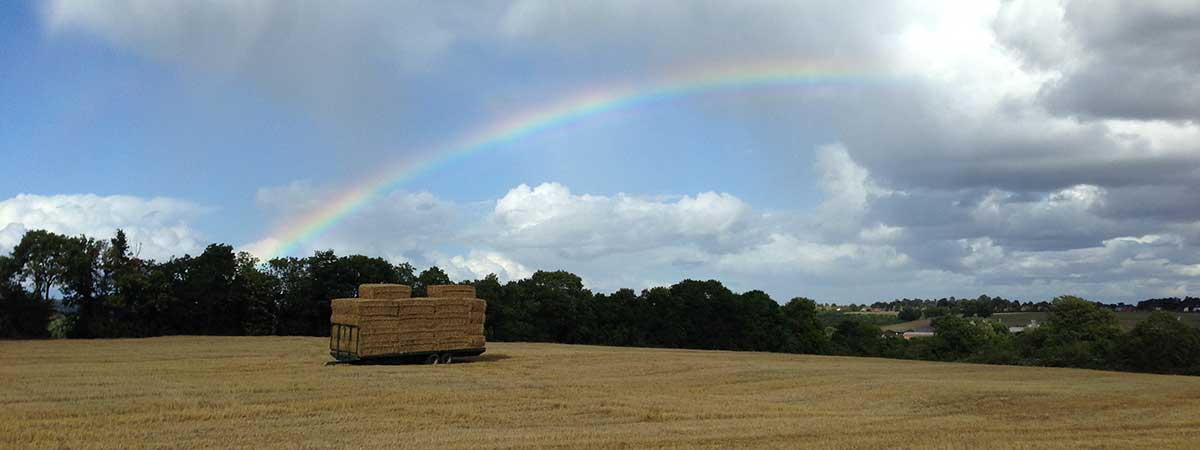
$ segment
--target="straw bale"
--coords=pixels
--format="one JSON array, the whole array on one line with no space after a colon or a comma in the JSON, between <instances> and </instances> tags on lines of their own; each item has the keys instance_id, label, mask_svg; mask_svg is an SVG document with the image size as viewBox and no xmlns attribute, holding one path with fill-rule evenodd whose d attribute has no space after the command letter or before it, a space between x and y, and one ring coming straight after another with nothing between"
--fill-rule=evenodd
<instances>
[{"instance_id":1,"label":"straw bale","mask_svg":"<svg viewBox=\"0 0 1200 450\"><path fill-rule=\"evenodd\" d=\"M376 356L399 353L399 350L397 346L393 344L387 344L389 345L371 346L363 346L359 351L359 356L365 357L372 356Z\"/></svg>"},{"instance_id":2,"label":"straw bale","mask_svg":"<svg viewBox=\"0 0 1200 450\"><path fill-rule=\"evenodd\" d=\"M470 342L466 336L455 336L451 337L439 338L435 345L443 349L452 349L467 348Z\"/></svg>"},{"instance_id":3,"label":"straw bale","mask_svg":"<svg viewBox=\"0 0 1200 450\"><path fill-rule=\"evenodd\" d=\"M463 330L467 324L466 318L458 317L460 318L441 318L435 321L435 330Z\"/></svg>"},{"instance_id":4,"label":"straw bale","mask_svg":"<svg viewBox=\"0 0 1200 450\"><path fill-rule=\"evenodd\" d=\"M434 343L430 342L431 343L420 343L402 344L397 346L398 351L402 353L423 352L427 352L434 351L435 347L436 347Z\"/></svg>"},{"instance_id":5,"label":"straw bale","mask_svg":"<svg viewBox=\"0 0 1200 450\"><path fill-rule=\"evenodd\" d=\"M474 298L476 294L474 286L466 285L431 285L427 287L427 293L429 297L444 297L467 298Z\"/></svg>"},{"instance_id":6,"label":"straw bale","mask_svg":"<svg viewBox=\"0 0 1200 450\"><path fill-rule=\"evenodd\" d=\"M403 305L410 306L420 305L432 307L437 304L437 300L429 298L412 298L414 299L409 299L402 302Z\"/></svg>"},{"instance_id":7,"label":"straw bale","mask_svg":"<svg viewBox=\"0 0 1200 450\"><path fill-rule=\"evenodd\" d=\"M398 312L399 317L406 318L422 318L427 317L432 318L435 314L435 307L432 305L428 305L410 304L410 302L400 302Z\"/></svg>"},{"instance_id":8,"label":"straw bale","mask_svg":"<svg viewBox=\"0 0 1200 450\"><path fill-rule=\"evenodd\" d=\"M439 304L436 308L435 313L439 318L446 318L451 317L462 318L466 318L469 313L469 307L466 305L444 304L446 305Z\"/></svg>"},{"instance_id":9,"label":"straw bale","mask_svg":"<svg viewBox=\"0 0 1200 450\"><path fill-rule=\"evenodd\" d=\"M406 332L417 331L427 331L435 329L438 325L439 321L432 319L412 319L406 318L401 320L398 326L402 330Z\"/></svg>"},{"instance_id":10,"label":"straw bale","mask_svg":"<svg viewBox=\"0 0 1200 450\"><path fill-rule=\"evenodd\" d=\"M436 336L434 331L407 331L400 334L398 340L402 342L407 341L431 341L435 340Z\"/></svg>"},{"instance_id":11,"label":"straw bale","mask_svg":"<svg viewBox=\"0 0 1200 450\"><path fill-rule=\"evenodd\" d=\"M481 348L485 346L485 338L481 334L477 336L469 336L467 339L467 344L468 348Z\"/></svg>"},{"instance_id":12,"label":"straw bale","mask_svg":"<svg viewBox=\"0 0 1200 450\"><path fill-rule=\"evenodd\" d=\"M411 297L411 287L403 284L360 284L358 290L358 297L361 299L405 299Z\"/></svg>"},{"instance_id":13,"label":"straw bale","mask_svg":"<svg viewBox=\"0 0 1200 450\"><path fill-rule=\"evenodd\" d=\"M485 323L485 314L481 312L471 312L468 316L468 324L481 324Z\"/></svg>"},{"instance_id":14,"label":"straw bale","mask_svg":"<svg viewBox=\"0 0 1200 450\"><path fill-rule=\"evenodd\" d=\"M470 308L470 312L475 313L485 313L487 304L486 301L479 299L469 299L468 302Z\"/></svg>"},{"instance_id":15,"label":"straw bale","mask_svg":"<svg viewBox=\"0 0 1200 450\"><path fill-rule=\"evenodd\" d=\"M450 297L430 297L425 300L431 301L436 307L444 307L448 306L457 307L465 307L469 308L470 302L471 299Z\"/></svg>"}]
</instances>

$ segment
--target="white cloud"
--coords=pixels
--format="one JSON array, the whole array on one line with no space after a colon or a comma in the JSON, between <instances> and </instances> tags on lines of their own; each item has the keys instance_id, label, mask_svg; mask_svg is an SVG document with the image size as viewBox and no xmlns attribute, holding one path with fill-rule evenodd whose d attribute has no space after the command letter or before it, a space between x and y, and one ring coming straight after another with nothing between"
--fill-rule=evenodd
<instances>
[{"instance_id":1,"label":"white cloud","mask_svg":"<svg viewBox=\"0 0 1200 450\"><path fill-rule=\"evenodd\" d=\"M736 67L745 62L843 62L835 69L881 77L889 82L826 91L827 95L746 98L736 127L789 135L760 123L825 122L836 143L816 148L816 186L825 197L814 211L764 211L727 192L702 192L680 197L575 194L563 184L520 185L487 204L459 204L425 193L392 193L309 243L301 251L328 248L445 265L464 278L492 272L511 277L536 269L576 270L597 288L644 287L649 281L712 276L746 288L858 300L880 295L1048 295L1071 292L1109 297L1195 291L1200 240L1200 135L1195 19L1200 9L1195 1L1121 3L1072 1L890 2L570 2L526 0L464 7L449 4L245 2L214 1L96 3L56 1L47 6L47 21L58 32L85 31L160 60L244 80L323 114L348 117L369 133L406 128L394 112L412 104L404 95L414 73L437 73L420 86L468 85L486 100L455 99L437 92L437 101L463 101L464 111L496 109L505 115L561 93L546 78L576 88L671 73L682 67ZM331 187L297 183L258 191L258 203L286 223L329 202ZM0 243L42 219L33 211L0 231ZM790 165L798 148L754 149ZM496 68L519 61L519 78ZM494 77L458 77L464 73L488 73ZM688 176L665 168L664 176Z\"/></svg>"},{"instance_id":2,"label":"white cloud","mask_svg":"<svg viewBox=\"0 0 1200 450\"><path fill-rule=\"evenodd\" d=\"M187 223L206 210L187 201L169 198L142 198L130 196L99 196L92 194L46 196L21 194L0 202L0 250L12 250L26 230L44 229L53 232L72 236L81 234L100 239L111 238L118 227L125 230L133 248L143 257L162 259L196 252L202 248L203 238Z\"/></svg>"},{"instance_id":3,"label":"white cloud","mask_svg":"<svg viewBox=\"0 0 1200 450\"><path fill-rule=\"evenodd\" d=\"M493 251L487 251L471 250L467 256L454 256L450 258L437 258L438 264L454 279L462 280L467 279L481 279L490 274L496 274L501 282L526 278L533 274L532 270L500 253Z\"/></svg>"},{"instance_id":4,"label":"white cloud","mask_svg":"<svg viewBox=\"0 0 1200 450\"><path fill-rule=\"evenodd\" d=\"M619 194L612 196L574 195L563 184L545 183L534 187L519 185L497 201L489 222L495 229L494 246L507 249L526 249L553 248L555 252L567 258L585 259L613 253L631 252L667 244L692 245L716 251L738 245L749 237L746 233L754 214L745 202L729 194L709 192L671 199L648 198Z\"/></svg>"}]
</instances>

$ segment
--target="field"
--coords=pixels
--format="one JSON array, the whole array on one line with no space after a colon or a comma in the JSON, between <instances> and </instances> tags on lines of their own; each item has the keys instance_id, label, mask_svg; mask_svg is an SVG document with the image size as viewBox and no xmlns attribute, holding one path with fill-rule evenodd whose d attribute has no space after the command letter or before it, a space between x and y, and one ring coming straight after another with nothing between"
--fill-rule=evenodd
<instances>
[{"instance_id":1,"label":"field","mask_svg":"<svg viewBox=\"0 0 1200 450\"><path fill-rule=\"evenodd\" d=\"M1033 319L1043 324L1047 316L1047 312L1018 312L1014 313L996 313L990 319L1003 321L1007 326L1025 326ZM1128 311L1115 313L1122 327L1126 330L1132 329L1138 323L1146 319L1152 313L1147 311ZM930 325L930 319L920 319L918 320L882 326L883 330L900 331L905 331ZM1200 327L1200 313L1188 313L1170 312L1186 323L1196 327Z\"/></svg>"},{"instance_id":2,"label":"field","mask_svg":"<svg viewBox=\"0 0 1200 450\"><path fill-rule=\"evenodd\" d=\"M487 354L475 361L443 366L391 365L321 366L328 358L325 339L285 337L172 337L130 340L0 342L0 449L218 448L295 449L457 448L949 448L1016 449L1101 448L1185 449L1200 443L1200 378L1063 369L1027 368L856 358L509 343L492 343Z\"/></svg>"}]
</instances>

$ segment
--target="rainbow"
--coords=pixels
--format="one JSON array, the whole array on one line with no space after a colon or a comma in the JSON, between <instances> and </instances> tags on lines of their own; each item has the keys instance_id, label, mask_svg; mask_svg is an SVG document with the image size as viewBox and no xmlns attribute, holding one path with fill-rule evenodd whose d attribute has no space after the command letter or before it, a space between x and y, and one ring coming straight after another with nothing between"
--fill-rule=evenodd
<instances>
[{"instance_id":1,"label":"rainbow","mask_svg":"<svg viewBox=\"0 0 1200 450\"><path fill-rule=\"evenodd\" d=\"M291 253L302 244L323 233L383 194L416 177L485 150L500 147L512 142L609 112L715 91L766 88L796 87L833 84L873 84L897 78L880 72L839 70L832 66L770 63L766 64L745 64L734 67L690 71L647 84L610 86L584 92L551 105L512 115L469 134L452 144L387 168L377 174L341 193L325 205L284 224L267 238L251 246L250 251L265 261Z\"/></svg>"}]
</instances>

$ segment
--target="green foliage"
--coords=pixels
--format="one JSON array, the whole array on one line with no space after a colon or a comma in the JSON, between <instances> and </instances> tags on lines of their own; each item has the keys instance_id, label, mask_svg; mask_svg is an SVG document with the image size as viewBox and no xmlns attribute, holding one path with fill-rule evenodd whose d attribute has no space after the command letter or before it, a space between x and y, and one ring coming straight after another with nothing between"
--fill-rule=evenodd
<instances>
[{"instance_id":1,"label":"green foliage","mask_svg":"<svg viewBox=\"0 0 1200 450\"><path fill-rule=\"evenodd\" d=\"M825 327L819 320L815 301L806 298L798 297L791 300L780 309L783 317L784 345L782 350L794 353L822 353L828 350L829 340L824 331Z\"/></svg>"},{"instance_id":2,"label":"green foliage","mask_svg":"<svg viewBox=\"0 0 1200 450\"><path fill-rule=\"evenodd\" d=\"M716 280L684 280L671 286L597 294L585 289L581 277L565 271L538 271L528 278L502 283L495 274L469 282L488 303L487 338L494 340L539 341L566 343L786 352L915 358L951 361L1125 369L1169 373L1200 373L1200 332L1166 313L1156 313L1124 335L1114 313L1080 297L1062 296L1049 303L1021 303L985 296L974 299L902 300L870 307L895 311L894 305L902 305L898 315L836 312L807 298L795 298L781 306L762 290L735 293ZM332 251L318 251L305 258L276 258L264 263L227 245L211 244L201 253L158 262L137 258L122 230L107 242L40 231L29 231L8 256L0 256L0 337L115 337L172 334L231 334L329 335L330 299L354 296L361 283L411 283L417 295L424 295L428 285L453 283L444 271L434 266L415 275L413 266L360 255L338 256ZM986 320L998 307L1008 311L1023 309L1048 311L1044 325L1013 336L1002 322ZM931 317L936 336L905 341L896 333L884 333L879 327L922 317ZM867 307L851 304L852 311Z\"/></svg>"},{"instance_id":3,"label":"green foliage","mask_svg":"<svg viewBox=\"0 0 1200 450\"><path fill-rule=\"evenodd\" d=\"M928 307L923 310L924 317L932 319L950 314L951 310L947 307L941 306L931 306L933 307Z\"/></svg>"},{"instance_id":4,"label":"green foliage","mask_svg":"<svg viewBox=\"0 0 1200 450\"><path fill-rule=\"evenodd\" d=\"M1111 367L1117 340L1122 334L1116 314L1092 302L1075 296L1061 296L1052 300L1046 324L1033 332L1026 341L1038 363L1047 365L1092 368L1102 368Z\"/></svg>"},{"instance_id":5,"label":"green foliage","mask_svg":"<svg viewBox=\"0 0 1200 450\"><path fill-rule=\"evenodd\" d=\"M452 284L452 282L447 274L437 266L433 266L420 273L416 278L412 286L413 290L413 295L418 296L427 296L427 287L433 285L441 285Z\"/></svg>"},{"instance_id":6,"label":"green foliage","mask_svg":"<svg viewBox=\"0 0 1200 450\"><path fill-rule=\"evenodd\" d=\"M884 343L883 332L879 327L859 321L846 319L837 325L831 337L831 346L835 354L847 355L880 356L884 354Z\"/></svg>"},{"instance_id":7,"label":"green foliage","mask_svg":"<svg viewBox=\"0 0 1200 450\"><path fill-rule=\"evenodd\" d=\"M1004 345L1009 336L1007 327L1000 323L987 321L982 319L970 319L955 315L949 315L936 318L930 323L936 331L935 336L931 339L927 348L929 359L952 361L973 358L980 358L980 354L992 351ZM985 359L990 359L994 356Z\"/></svg>"},{"instance_id":8,"label":"green foliage","mask_svg":"<svg viewBox=\"0 0 1200 450\"><path fill-rule=\"evenodd\" d=\"M37 338L49 336L48 326L53 310L51 303L34 297L23 290L17 281L17 273L19 269L15 260L7 256L0 256L0 338Z\"/></svg>"},{"instance_id":9,"label":"green foliage","mask_svg":"<svg viewBox=\"0 0 1200 450\"><path fill-rule=\"evenodd\" d=\"M1134 327L1121 343L1119 352L1123 363L1126 367L1134 370L1164 373L1183 373L1200 374L1200 331L1185 324L1172 314L1161 312L1155 312Z\"/></svg>"},{"instance_id":10,"label":"green foliage","mask_svg":"<svg viewBox=\"0 0 1200 450\"><path fill-rule=\"evenodd\" d=\"M922 317L922 311L915 307L903 307L897 315L898 319L905 322L911 321L918 320Z\"/></svg>"}]
</instances>

